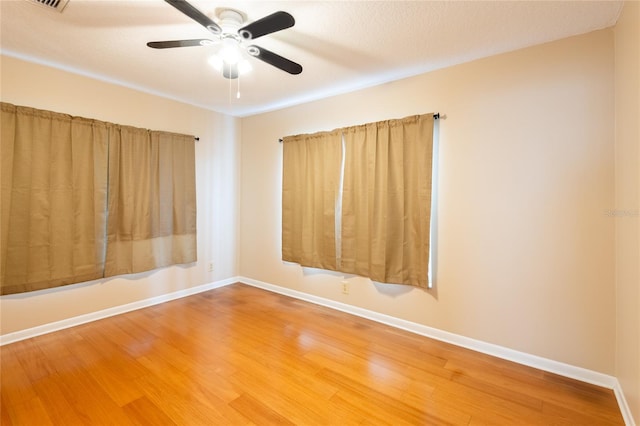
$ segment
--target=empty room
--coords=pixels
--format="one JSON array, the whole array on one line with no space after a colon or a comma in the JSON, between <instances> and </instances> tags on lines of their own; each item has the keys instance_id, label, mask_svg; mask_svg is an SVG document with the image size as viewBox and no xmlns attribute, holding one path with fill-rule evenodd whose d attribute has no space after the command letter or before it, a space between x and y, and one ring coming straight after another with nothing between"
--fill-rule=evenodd
<instances>
[{"instance_id":1,"label":"empty room","mask_svg":"<svg viewBox=\"0 0 640 426\"><path fill-rule=\"evenodd\" d=\"M144 425L438 425L637 425L640 418L640 1L416 1L4 0L0 2L1 199L0 328L0 424L5 425L139 424Z\"/></svg>"}]
</instances>

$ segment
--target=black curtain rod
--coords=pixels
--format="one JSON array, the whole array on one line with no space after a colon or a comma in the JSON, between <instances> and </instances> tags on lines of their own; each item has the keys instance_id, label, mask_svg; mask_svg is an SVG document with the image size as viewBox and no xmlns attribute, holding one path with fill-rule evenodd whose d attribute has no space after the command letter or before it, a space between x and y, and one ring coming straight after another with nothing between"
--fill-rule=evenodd
<instances>
[{"instance_id":1,"label":"black curtain rod","mask_svg":"<svg viewBox=\"0 0 640 426\"><path fill-rule=\"evenodd\" d=\"M434 120L436 120L440 118L440 114L438 113L434 113L433 116ZM278 140L279 143L282 143L284 139L280 138Z\"/></svg>"}]
</instances>

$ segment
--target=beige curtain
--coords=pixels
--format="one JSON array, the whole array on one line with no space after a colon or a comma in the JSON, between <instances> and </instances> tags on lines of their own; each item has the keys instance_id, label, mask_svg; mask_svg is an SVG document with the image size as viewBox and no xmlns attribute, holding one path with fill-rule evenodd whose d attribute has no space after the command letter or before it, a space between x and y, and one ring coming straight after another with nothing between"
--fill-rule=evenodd
<instances>
[{"instance_id":1,"label":"beige curtain","mask_svg":"<svg viewBox=\"0 0 640 426\"><path fill-rule=\"evenodd\" d=\"M111 129L109 149L109 217L105 276L109 276L146 271L167 265L189 263L197 260L196 249L195 145L194 137L122 126Z\"/></svg>"},{"instance_id":2,"label":"beige curtain","mask_svg":"<svg viewBox=\"0 0 640 426\"><path fill-rule=\"evenodd\" d=\"M315 134L286 137L283 141L282 245L283 260L298 263L304 266L336 270L336 204L339 200L339 191L342 150L341 132L335 131Z\"/></svg>"},{"instance_id":3,"label":"beige curtain","mask_svg":"<svg viewBox=\"0 0 640 426\"><path fill-rule=\"evenodd\" d=\"M0 286L2 295L36 290L95 279L102 276L105 245L104 233L106 224L107 176L107 124L92 120L73 118L67 115L2 103L1 156L2 160L1 185L2 200L1 241L2 268Z\"/></svg>"},{"instance_id":4,"label":"beige curtain","mask_svg":"<svg viewBox=\"0 0 640 426\"><path fill-rule=\"evenodd\" d=\"M188 263L196 260L196 214L194 137L144 130L30 108L2 103L1 127L1 255L0 294L11 294L48 288L120 274L144 271L172 264Z\"/></svg>"},{"instance_id":5,"label":"beige curtain","mask_svg":"<svg viewBox=\"0 0 640 426\"><path fill-rule=\"evenodd\" d=\"M342 226L340 271L365 276L376 282L406 284L428 288L428 276L433 138L433 113L396 120L386 121L344 129L345 147L345 158L342 212Z\"/></svg>"}]
</instances>

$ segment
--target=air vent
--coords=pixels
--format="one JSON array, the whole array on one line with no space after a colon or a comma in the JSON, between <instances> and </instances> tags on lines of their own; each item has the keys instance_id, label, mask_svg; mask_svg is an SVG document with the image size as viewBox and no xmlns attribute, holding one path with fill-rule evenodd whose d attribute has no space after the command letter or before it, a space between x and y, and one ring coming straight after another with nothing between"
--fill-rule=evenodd
<instances>
[{"instance_id":1,"label":"air vent","mask_svg":"<svg viewBox=\"0 0 640 426\"><path fill-rule=\"evenodd\" d=\"M46 8L50 10L54 10L61 13L69 1L70 0L25 0L30 3L38 5Z\"/></svg>"}]
</instances>

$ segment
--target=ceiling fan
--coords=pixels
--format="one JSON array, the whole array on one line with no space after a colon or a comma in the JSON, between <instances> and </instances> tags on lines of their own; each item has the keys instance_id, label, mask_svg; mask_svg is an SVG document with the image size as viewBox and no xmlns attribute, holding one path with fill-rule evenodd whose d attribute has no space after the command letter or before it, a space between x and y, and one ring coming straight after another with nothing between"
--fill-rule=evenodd
<instances>
[{"instance_id":1,"label":"ceiling fan","mask_svg":"<svg viewBox=\"0 0 640 426\"><path fill-rule=\"evenodd\" d=\"M213 38L148 42L147 46L158 49L222 44L218 58L225 78L234 79L238 77L243 65L247 61L242 62L242 51L246 51L247 54L286 72L294 75L302 73L302 66L262 47L251 44L251 41L268 34L273 33L291 27L295 24L294 18L287 12L279 11L243 26L246 17L240 12L233 9L222 9L217 12L218 23L213 20L185 0L164 0L169 4L204 27L212 34Z\"/></svg>"}]
</instances>

